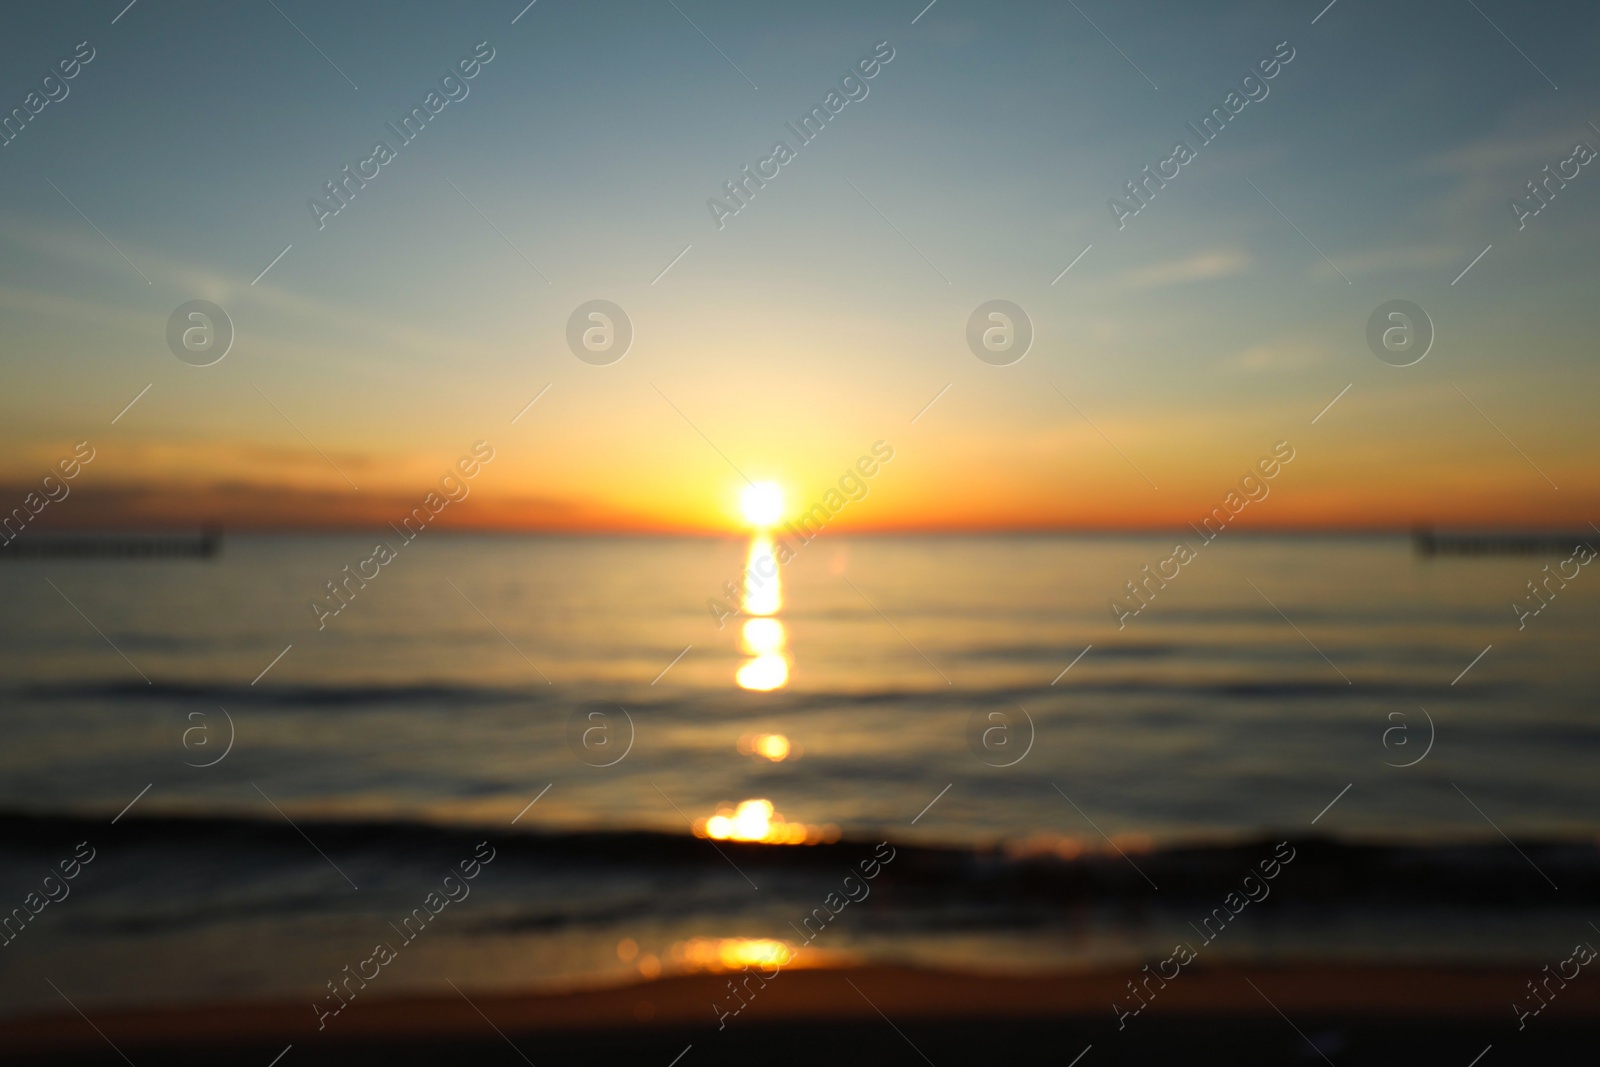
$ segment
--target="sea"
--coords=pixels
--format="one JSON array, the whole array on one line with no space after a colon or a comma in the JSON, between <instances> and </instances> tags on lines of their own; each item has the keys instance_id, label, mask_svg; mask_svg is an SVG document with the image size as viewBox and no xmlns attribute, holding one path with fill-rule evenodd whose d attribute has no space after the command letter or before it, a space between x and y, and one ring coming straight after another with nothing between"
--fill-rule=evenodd
<instances>
[{"instance_id":1,"label":"sea","mask_svg":"<svg viewBox=\"0 0 1600 1067\"><path fill-rule=\"evenodd\" d=\"M1010 975L1141 966L1186 941L1205 963L1545 964L1600 936L1590 924L1600 877L1599 575L1549 584L1537 616L1513 610L1562 557L1422 557L1403 536L1221 536L1165 582L1127 589L1172 553L1176 535L823 536L795 551L741 601L728 592L767 549L762 539L429 533L401 546L392 533L228 537L215 559L28 559L0 563L0 916L0 1014L62 1011L58 989L80 1009L329 999L329 986L386 944L394 958L361 992L366 998L569 990L776 960L787 966L880 963ZM367 563L384 537L398 548L386 564Z\"/></svg>"}]
</instances>

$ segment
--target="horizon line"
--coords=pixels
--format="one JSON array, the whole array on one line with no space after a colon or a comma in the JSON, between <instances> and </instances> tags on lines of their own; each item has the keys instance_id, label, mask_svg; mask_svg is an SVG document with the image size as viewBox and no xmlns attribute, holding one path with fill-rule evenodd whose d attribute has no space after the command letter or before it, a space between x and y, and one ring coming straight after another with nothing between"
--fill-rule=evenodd
<instances>
[{"instance_id":1,"label":"horizon line","mask_svg":"<svg viewBox=\"0 0 1600 1067\"><path fill-rule=\"evenodd\" d=\"M1523 535L1527 534L1560 535L1585 533L1575 525L1536 523L1520 525L1435 524L1421 521L1412 523L1288 524L1225 528L1207 540L1232 532L1240 536L1318 536ZM856 527L815 531L807 540L826 534L838 536L1144 536L1195 532L1191 526L1155 523L1138 525L923 525ZM372 533L387 529L379 524L343 523L316 525L226 524L205 522L140 524L128 523L54 527L32 534L37 538L147 534L207 533L216 535L295 536ZM593 526L525 526L469 524L435 528L445 535L675 537L718 539L746 538L761 531L782 538L786 528L722 528L627 525ZM0 550L17 539L0 540Z\"/></svg>"}]
</instances>

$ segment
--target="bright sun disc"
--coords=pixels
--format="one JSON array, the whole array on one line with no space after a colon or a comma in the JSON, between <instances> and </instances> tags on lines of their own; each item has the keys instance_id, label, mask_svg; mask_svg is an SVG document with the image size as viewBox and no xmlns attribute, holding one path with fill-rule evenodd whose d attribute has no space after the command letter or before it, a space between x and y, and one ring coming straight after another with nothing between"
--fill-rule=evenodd
<instances>
[{"instance_id":1,"label":"bright sun disc","mask_svg":"<svg viewBox=\"0 0 1600 1067\"><path fill-rule=\"evenodd\" d=\"M765 528L776 524L783 512L783 496L781 488L774 482L759 482L745 486L741 493L740 506L743 517L752 526Z\"/></svg>"}]
</instances>

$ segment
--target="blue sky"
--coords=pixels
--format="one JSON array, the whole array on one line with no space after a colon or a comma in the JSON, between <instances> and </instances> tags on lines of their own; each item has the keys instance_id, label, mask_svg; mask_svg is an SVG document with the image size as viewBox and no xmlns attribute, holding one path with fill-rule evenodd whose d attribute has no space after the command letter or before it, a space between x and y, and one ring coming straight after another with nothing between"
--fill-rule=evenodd
<instances>
[{"instance_id":1,"label":"blue sky","mask_svg":"<svg viewBox=\"0 0 1600 1067\"><path fill-rule=\"evenodd\" d=\"M0 103L12 108L83 39L96 57L0 156L0 342L7 482L21 484L84 437L105 443L95 488L137 490L176 521L191 518L221 484L318 509L357 482L363 494L329 506L342 518L423 487L473 439L502 442L503 463L478 497L486 523L717 526L744 473L783 481L798 503L877 438L894 441L904 461L861 525L1130 525L1175 522L1205 505L1278 438L1306 442L1300 483L1276 496L1267 524L1385 524L1420 518L1572 524L1595 509L1593 288L1600 177L1587 168L1520 232L1506 201L1583 138L1600 147L1592 57L1600 18L1581 4L1421 3L1398 9L1352 0L1324 4L1134 5L934 4L814 5L766 10L702 2L605 4L521 3L181 4L138 1L59 5L12 14L0 51ZM496 57L354 201L319 232L306 203L483 40ZM896 55L827 129L720 231L705 205L744 164L754 164L880 40ZM1296 57L1196 160L1119 232L1105 204L1286 40ZM1397 297L1426 307L1439 332L1427 360L1403 370L1377 361L1362 337L1372 309ZM562 338L572 308L599 296L625 307L638 333L632 352L609 368L575 360ZM221 364L194 369L165 350L166 316L197 297L226 307L239 338ZM1038 336L1026 360L1000 369L975 360L962 336L971 309L997 297L1027 310ZM548 384L551 391L514 426L510 417ZM152 388L114 427L108 421L147 384ZM1309 420L1348 384L1352 388L1315 427Z\"/></svg>"}]
</instances>

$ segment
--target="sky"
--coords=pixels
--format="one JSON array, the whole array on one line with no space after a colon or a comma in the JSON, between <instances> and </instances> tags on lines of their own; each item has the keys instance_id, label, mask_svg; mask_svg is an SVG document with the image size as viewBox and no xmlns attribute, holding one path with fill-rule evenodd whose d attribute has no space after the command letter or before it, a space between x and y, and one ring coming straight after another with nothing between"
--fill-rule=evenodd
<instances>
[{"instance_id":1,"label":"sky","mask_svg":"<svg viewBox=\"0 0 1600 1067\"><path fill-rule=\"evenodd\" d=\"M1600 517L1594 410L1600 167L1587 165L1522 225L1508 202L1586 143L1600 149L1600 82L1593 69L1600 11L1586 5L1429 0L1397 8L1364 0L1226 4L827 3L762 7L705 0L347 4L94 1L14 11L0 45L0 109L10 113L76 50L94 57L0 151L0 510L12 509L82 440L96 455L41 519L57 526L288 528L382 525L407 513L478 440L495 449L448 520L461 528L710 532L734 527L745 481L777 481L802 512L880 440L895 452L834 525L842 530L1174 528L1204 516L1281 440L1295 452L1244 520L1257 529L1585 526ZM198 368L168 350L168 318L191 299L221 305L237 333L224 359ZM1421 305L1436 335L1420 363L1393 367L1368 348L1368 317L1393 299ZM624 308L635 335L623 359L596 366L568 349L568 317L596 298ZM968 348L968 317L995 298L1025 311L1034 339L1022 360L996 367ZM718 219L707 202L783 140L795 154L738 212ZM865 58L893 54L809 143L789 130ZM1195 155L1135 214L1120 219L1107 203L1186 138ZM476 49L484 62L409 144L389 130ZM395 153L339 212L319 219L308 203L385 139ZM1188 130L1272 58L1293 53L1209 144Z\"/></svg>"}]
</instances>

